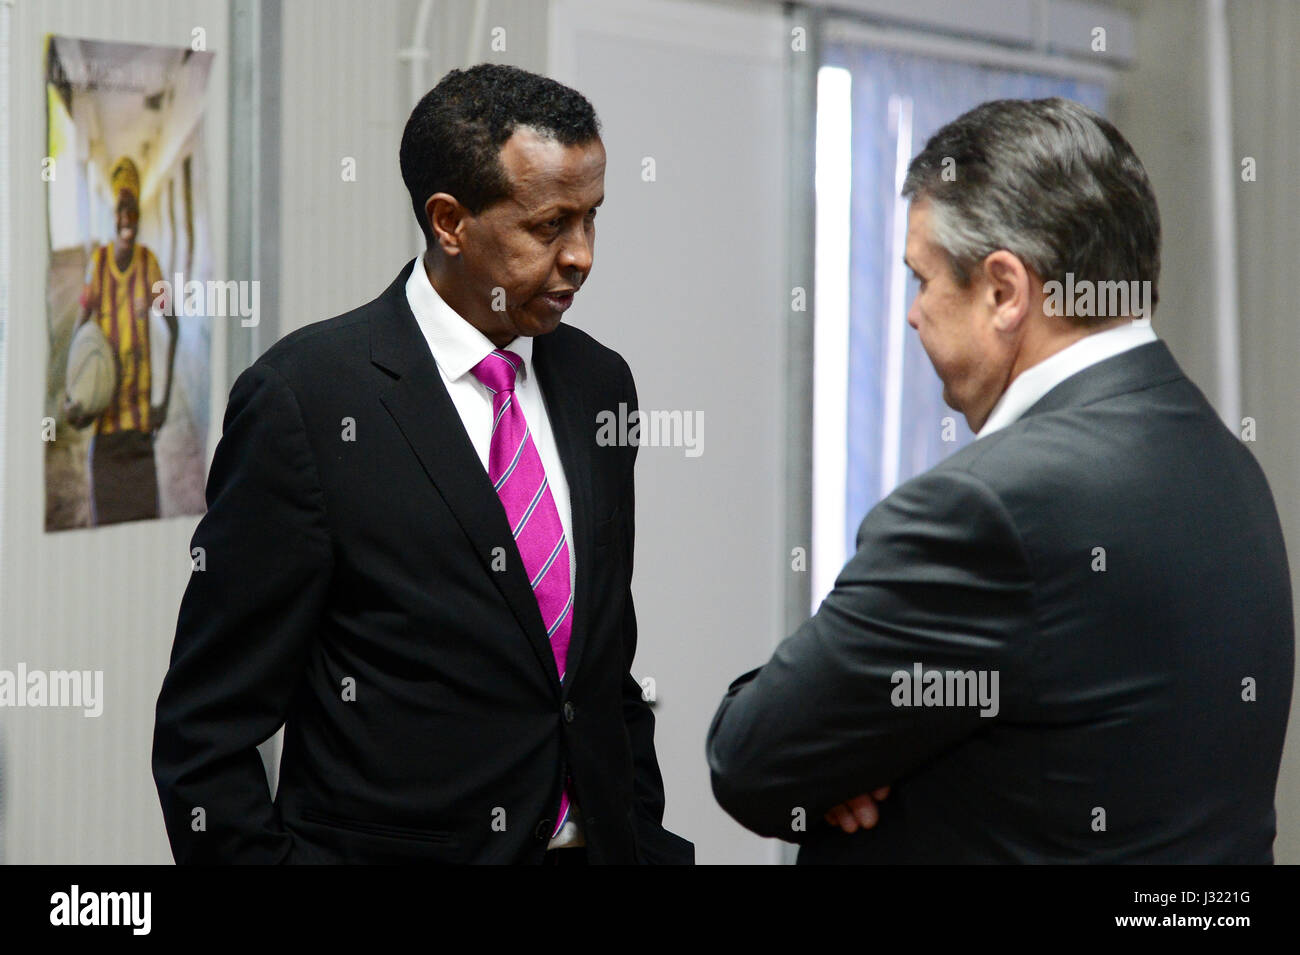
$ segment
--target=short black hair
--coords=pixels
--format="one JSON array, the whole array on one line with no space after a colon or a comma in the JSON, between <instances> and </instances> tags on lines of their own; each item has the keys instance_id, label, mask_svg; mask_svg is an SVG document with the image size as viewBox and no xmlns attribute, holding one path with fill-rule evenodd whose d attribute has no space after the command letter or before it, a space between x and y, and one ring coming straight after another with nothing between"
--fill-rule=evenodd
<instances>
[{"instance_id":1,"label":"short black hair","mask_svg":"<svg viewBox=\"0 0 1300 955\"><path fill-rule=\"evenodd\" d=\"M591 103L578 92L552 79L507 65L483 64L450 71L419 101L407 121L399 148L400 169L416 215L428 244L434 240L424 208L429 196L439 192L451 194L474 215L510 194L510 184L499 157L500 149L519 127L528 127L567 146L583 144L599 137L599 122Z\"/></svg>"},{"instance_id":2,"label":"short black hair","mask_svg":"<svg viewBox=\"0 0 1300 955\"><path fill-rule=\"evenodd\" d=\"M1150 281L1152 310L1158 302L1161 230L1157 201L1146 172L1131 145L1109 121L1084 105L1060 97L1034 100L997 100L983 103L939 129L910 164L901 194L907 199L928 201L932 209L932 231L960 286L968 285L972 269L995 249L1006 249L1019 257L1045 281L1065 281L1066 273L1095 282Z\"/></svg>"}]
</instances>

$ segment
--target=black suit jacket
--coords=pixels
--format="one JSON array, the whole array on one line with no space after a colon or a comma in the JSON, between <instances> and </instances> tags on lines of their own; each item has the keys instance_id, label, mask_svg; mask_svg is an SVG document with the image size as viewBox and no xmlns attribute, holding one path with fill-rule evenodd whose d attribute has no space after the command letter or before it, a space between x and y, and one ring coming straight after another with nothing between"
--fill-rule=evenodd
<instances>
[{"instance_id":1,"label":"black suit jacket","mask_svg":"<svg viewBox=\"0 0 1300 955\"><path fill-rule=\"evenodd\" d=\"M799 862L1269 862L1272 858L1275 789L1292 688L1294 643L1290 577L1278 516L1262 470L1158 341L1099 362L1054 387L1016 423L969 445L888 496L861 523L857 550L814 617L780 645L768 665L734 682L713 721L707 745L715 795L733 817L760 834L802 843ZM994 717L958 703L956 676L945 706L907 706L899 673L917 665L956 674L998 671L999 708ZM821 819L828 807L891 783L877 827L848 835ZM802 808L807 827L792 828Z\"/></svg>"},{"instance_id":2,"label":"black suit jacket","mask_svg":"<svg viewBox=\"0 0 1300 955\"><path fill-rule=\"evenodd\" d=\"M349 313L290 333L240 375L233 387L207 489L208 508L191 541L199 560L181 604L171 662L157 704L152 767L177 862L540 862L553 827L564 767L571 773L591 863L693 862L692 844L662 829L663 787L653 743L654 718L629 670L638 638L630 585L633 563L635 446L597 446L597 412L637 401L631 372L620 356L571 326L535 339L533 359L571 491L576 577L573 628L563 691L540 613L501 506L445 388L404 293L412 262L379 298ZM286 724L277 796L272 802L257 746Z\"/></svg>"}]
</instances>

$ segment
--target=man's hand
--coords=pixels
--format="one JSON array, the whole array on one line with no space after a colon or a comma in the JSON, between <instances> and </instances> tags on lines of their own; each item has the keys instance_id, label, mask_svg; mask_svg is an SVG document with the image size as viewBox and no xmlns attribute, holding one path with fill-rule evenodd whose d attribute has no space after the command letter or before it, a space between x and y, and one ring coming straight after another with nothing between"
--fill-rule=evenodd
<instances>
[{"instance_id":1,"label":"man's hand","mask_svg":"<svg viewBox=\"0 0 1300 955\"><path fill-rule=\"evenodd\" d=\"M837 825L846 833L853 833L859 828L868 829L873 828L879 820L879 811L876 804L889 796L890 786L885 786L866 794L856 797L834 807L823 816L830 825Z\"/></svg>"}]
</instances>

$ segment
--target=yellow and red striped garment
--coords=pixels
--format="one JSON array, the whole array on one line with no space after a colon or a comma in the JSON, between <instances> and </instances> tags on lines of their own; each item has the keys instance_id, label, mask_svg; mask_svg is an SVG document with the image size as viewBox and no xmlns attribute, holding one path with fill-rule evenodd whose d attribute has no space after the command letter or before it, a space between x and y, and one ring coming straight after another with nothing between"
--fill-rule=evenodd
<instances>
[{"instance_id":1,"label":"yellow and red striped garment","mask_svg":"<svg viewBox=\"0 0 1300 955\"><path fill-rule=\"evenodd\" d=\"M109 405L96 421L95 434L107 434L127 430L150 431L151 368L149 308L154 298L153 285L163 277L156 257L146 246L136 243L127 270L118 270L111 243L97 248L88 269L84 301L94 309L93 317L118 356L119 379L117 391Z\"/></svg>"}]
</instances>

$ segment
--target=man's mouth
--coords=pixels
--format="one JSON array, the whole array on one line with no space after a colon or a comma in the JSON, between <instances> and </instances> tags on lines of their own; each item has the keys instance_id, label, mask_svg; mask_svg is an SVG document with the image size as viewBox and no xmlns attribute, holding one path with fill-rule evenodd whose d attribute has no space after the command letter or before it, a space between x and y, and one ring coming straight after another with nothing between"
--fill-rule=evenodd
<instances>
[{"instance_id":1,"label":"man's mouth","mask_svg":"<svg viewBox=\"0 0 1300 955\"><path fill-rule=\"evenodd\" d=\"M566 288L545 292L540 297L550 308L556 311L565 311L572 303L577 288Z\"/></svg>"}]
</instances>

